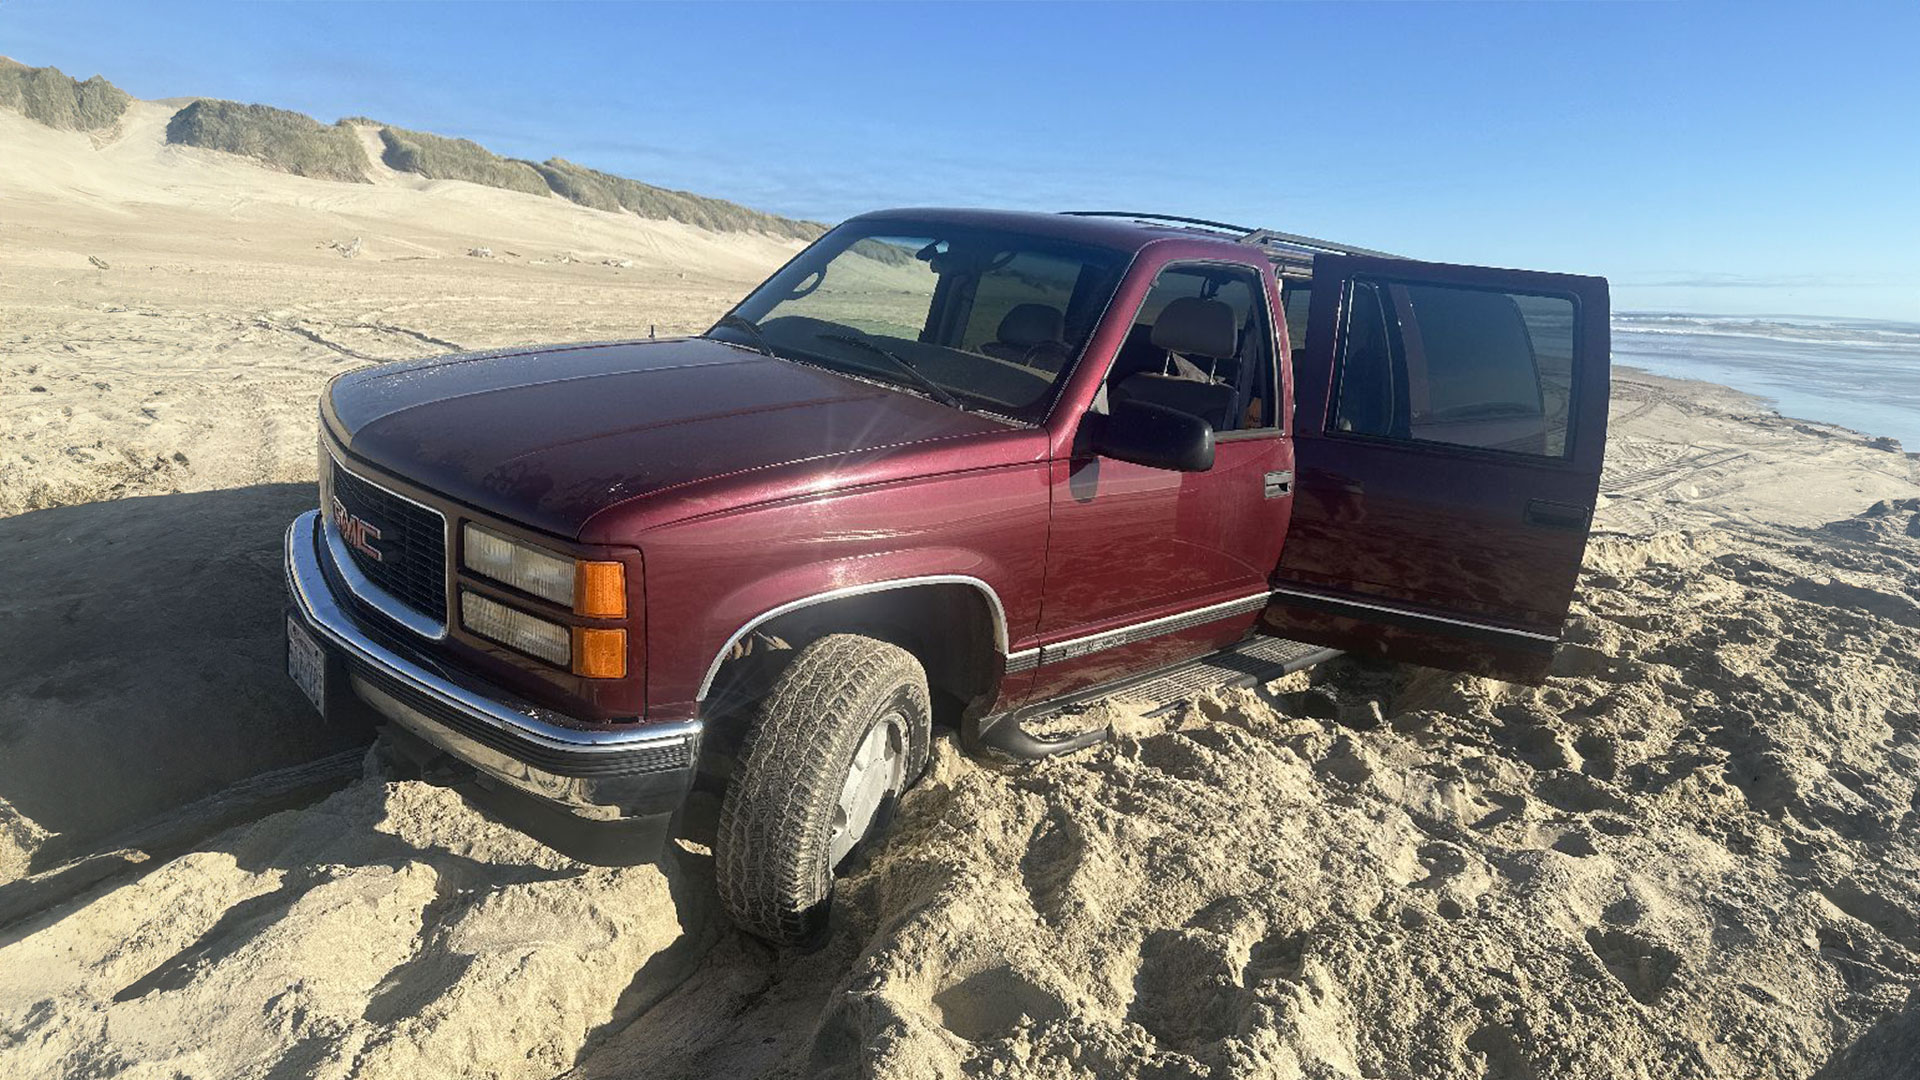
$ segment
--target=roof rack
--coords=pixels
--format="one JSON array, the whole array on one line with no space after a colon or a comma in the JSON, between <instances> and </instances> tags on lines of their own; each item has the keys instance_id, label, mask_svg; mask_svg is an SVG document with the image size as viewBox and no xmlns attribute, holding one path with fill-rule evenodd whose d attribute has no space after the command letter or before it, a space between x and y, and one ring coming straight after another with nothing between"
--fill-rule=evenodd
<instances>
[{"instance_id":1,"label":"roof rack","mask_svg":"<svg viewBox=\"0 0 1920 1080\"><path fill-rule=\"evenodd\" d=\"M1197 218L1160 214L1117 211L1063 211L1070 216L1123 218L1150 224L1163 223L1202 228L1225 234L1234 241L1264 248L1283 271L1292 271L1294 275L1303 276L1310 272L1312 255L1324 253L1400 259L1404 256L1327 241L1305 236Z\"/></svg>"}]
</instances>

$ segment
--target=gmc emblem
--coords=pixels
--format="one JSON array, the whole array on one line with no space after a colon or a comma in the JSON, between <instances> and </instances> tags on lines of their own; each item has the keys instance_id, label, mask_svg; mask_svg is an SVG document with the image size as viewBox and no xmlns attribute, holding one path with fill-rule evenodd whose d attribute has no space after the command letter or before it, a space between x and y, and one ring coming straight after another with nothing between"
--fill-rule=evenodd
<instances>
[{"instance_id":1,"label":"gmc emblem","mask_svg":"<svg viewBox=\"0 0 1920 1080\"><path fill-rule=\"evenodd\" d=\"M376 561L384 561L380 551L372 546L371 541L381 538L380 528L350 513L336 496L331 501L331 511L335 526L348 546Z\"/></svg>"}]
</instances>

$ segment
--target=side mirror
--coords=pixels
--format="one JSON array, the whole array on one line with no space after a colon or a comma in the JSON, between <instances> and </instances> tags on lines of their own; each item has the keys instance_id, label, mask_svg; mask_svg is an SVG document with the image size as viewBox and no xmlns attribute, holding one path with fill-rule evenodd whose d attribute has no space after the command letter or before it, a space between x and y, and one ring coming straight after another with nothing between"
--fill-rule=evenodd
<instances>
[{"instance_id":1,"label":"side mirror","mask_svg":"<svg viewBox=\"0 0 1920 1080\"><path fill-rule=\"evenodd\" d=\"M1150 467L1179 471L1205 472L1213 466L1215 453L1215 432L1208 422L1185 412L1141 401L1118 401L1113 403L1091 441L1092 449L1098 454Z\"/></svg>"}]
</instances>

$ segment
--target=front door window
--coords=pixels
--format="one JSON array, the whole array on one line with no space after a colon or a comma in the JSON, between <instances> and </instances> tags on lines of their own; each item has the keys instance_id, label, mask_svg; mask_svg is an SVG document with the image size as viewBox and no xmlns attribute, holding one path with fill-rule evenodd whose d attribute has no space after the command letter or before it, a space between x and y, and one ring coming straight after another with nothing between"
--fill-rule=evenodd
<instances>
[{"instance_id":1,"label":"front door window","mask_svg":"<svg viewBox=\"0 0 1920 1080\"><path fill-rule=\"evenodd\" d=\"M1211 264L1174 265L1160 273L1136 315L1132 328L1111 369L1103 391L1102 400L1134 399L1174 408L1205 419L1218 434L1278 427L1277 392L1272 329L1262 279L1252 268ZM1170 317L1203 324L1212 319L1225 330L1212 336L1218 344L1201 348L1168 347L1166 333L1155 334L1163 319Z\"/></svg>"}]
</instances>

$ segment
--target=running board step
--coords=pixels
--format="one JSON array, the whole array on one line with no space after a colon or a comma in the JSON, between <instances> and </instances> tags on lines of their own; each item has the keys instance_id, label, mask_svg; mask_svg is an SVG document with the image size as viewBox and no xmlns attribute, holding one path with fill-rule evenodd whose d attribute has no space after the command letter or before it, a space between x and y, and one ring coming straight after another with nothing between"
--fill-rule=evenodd
<instances>
[{"instance_id":1,"label":"running board step","mask_svg":"<svg viewBox=\"0 0 1920 1080\"><path fill-rule=\"evenodd\" d=\"M975 747L987 747L1018 759L1031 760L1087 748L1109 739L1111 730L1103 726L1057 736L1036 736L1025 725L1084 711L1104 699L1121 698L1149 703L1149 715L1158 715L1199 694L1214 689L1261 684L1338 656L1340 651L1276 637L1263 636L1217 652L1126 680L977 721L968 742Z\"/></svg>"}]
</instances>

